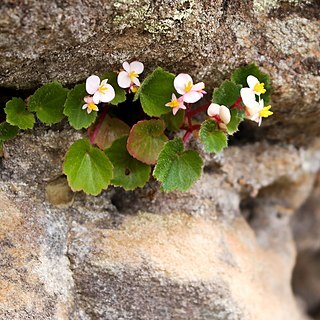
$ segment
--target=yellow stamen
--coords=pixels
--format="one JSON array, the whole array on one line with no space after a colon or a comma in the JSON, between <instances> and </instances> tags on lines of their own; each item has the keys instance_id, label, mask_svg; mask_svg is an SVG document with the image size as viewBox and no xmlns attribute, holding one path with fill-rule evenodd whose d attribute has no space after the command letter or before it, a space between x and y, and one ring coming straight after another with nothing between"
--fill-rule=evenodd
<instances>
[{"instance_id":1,"label":"yellow stamen","mask_svg":"<svg viewBox=\"0 0 320 320\"><path fill-rule=\"evenodd\" d=\"M271 105L265 107L259 112L259 116L261 117L265 117L266 118L272 115L273 113L274 112L268 110L271 108Z\"/></svg>"},{"instance_id":2,"label":"yellow stamen","mask_svg":"<svg viewBox=\"0 0 320 320\"><path fill-rule=\"evenodd\" d=\"M179 106L179 103L177 99L176 99L174 100L173 100L166 105L170 106L168 107L175 108Z\"/></svg>"},{"instance_id":3,"label":"yellow stamen","mask_svg":"<svg viewBox=\"0 0 320 320\"><path fill-rule=\"evenodd\" d=\"M259 94L264 94L266 91L266 89L264 89L264 83L257 82L257 84L255 85L253 90L256 92L261 93Z\"/></svg>"},{"instance_id":4,"label":"yellow stamen","mask_svg":"<svg viewBox=\"0 0 320 320\"><path fill-rule=\"evenodd\" d=\"M98 89L98 90L101 94L105 94L105 92L109 89L103 84L101 84Z\"/></svg>"},{"instance_id":5,"label":"yellow stamen","mask_svg":"<svg viewBox=\"0 0 320 320\"><path fill-rule=\"evenodd\" d=\"M191 90L193 86L192 82L190 81L186 84L184 84L184 88L185 92L187 92L191 91Z\"/></svg>"},{"instance_id":6,"label":"yellow stamen","mask_svg":"<svg viewBox=\"0 0 320 320\"><path fill-rule=\"evenodd\" d=\"M138 78L139 77L137 73L135 71L131 71L129 74L130 79L133 83L134 78Z\"/></svg>"},{"instance_id":7,"label":"yellow stamen","mask_svg":"<svg viewBox=\"0 0 320 320\"><path fill-rule=\"evenodd\" d=\"M92 102L90 102L87 104L87 108L91 110L98 111L98 107Z\"/></svg>"},{"instance_id":8,"label":"yellow stamen","mask_svg":"<svg viewBox=\"0 0 320 320\"><path fill-rule=\"evenodd\" d=\"M132 93L136 93L138 90L138 86L133 86L132 88L131 86L131 91Z\"/></svg>"}]
</instances>

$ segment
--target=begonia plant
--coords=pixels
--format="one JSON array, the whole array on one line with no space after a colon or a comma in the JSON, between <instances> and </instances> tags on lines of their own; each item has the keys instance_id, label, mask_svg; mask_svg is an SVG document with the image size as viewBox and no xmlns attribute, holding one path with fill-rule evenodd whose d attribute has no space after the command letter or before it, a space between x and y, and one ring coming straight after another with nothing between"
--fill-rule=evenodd
<instances>
[{"instance_id":1,"label":"begonia plant","mask_svg":"<svg viewBox=\"0 0 320 320\"><path fill-rule=\"evenodd\" d=\"M213 90L212 99L208 98L204 82L194 83L192 77L185 73L175 75L159 67L143 79L144 64L138 61L129 62L125 61L122 65L123 69L118 72L107 72L101 75L90 75L83 84L78 84L70 91L56 81L44 85L25 101L20 98L12 98L5 106L6 121L0 124L0 149L21 130L32 129L37 119L42 122L49 125L59 122L66 117L73 128L77 130L87 129L83 138L72 143L65 157L63 171L72 190L85 192L92 195L97 195L111 184L129 190L145 186L151 175L161 184L162 191L186 191L200 178L203 166L203 160L197 150L189 150L189 141L192 137L199 140L205 152L214 153L221 152L228 144L228 137L238 131L239 124L246 118L261 125L262 119L274 114L270 111L271 105L264 106L269 102L271 89L269 77L253 64L241 67L234 71L230 80L226 80L217 88Z\"/></svg>"}]
</instances>

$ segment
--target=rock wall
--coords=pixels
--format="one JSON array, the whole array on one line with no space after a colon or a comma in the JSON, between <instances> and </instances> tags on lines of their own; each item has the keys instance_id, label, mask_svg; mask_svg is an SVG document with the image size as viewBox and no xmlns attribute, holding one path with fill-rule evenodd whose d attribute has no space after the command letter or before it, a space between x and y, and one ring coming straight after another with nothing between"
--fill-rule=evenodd
<instances>
[{"instance_id":1,"label":"rock wall","mask_svg":"<svg viewBox=\"0 0 320 320\"><path fill-rule=\"evenodd\" d=\"M50 129L39 127L32 133L25 133L6 145L6 159L1 159L0 188L0 239L1 247L0 284L0 319L222 319L261 320L273 318L278 320L293 319L306 319L303 306L297 303L292 291L290 282L296 256L296 247L292 236L291 217L305 202L312 192L320 162L319 144L308 148L296 148L292 145L276 146L265 142L231 147L217 158L208 161L202 179L187 193L160 193L152 183L144 189L133 192L124 192L117 188L110 188L97 198L78 193L71 198L60 195L67 194L65 180L60 177L60 167L66 148L78 136L67 128L57 127ZM303 225L299 219L300 232L306 232L309 219ZM55 201L56 206L51 205L46 196Z\"/></svg>"},{"instance_id":2,"label":"rock wall","mask_svg":"<svg viewBox=\"0 0 320 320\"><path fill-rule=\"evenodd\" d=\"M265 131L254 131L257 136L281 140L285 138L291 142L305 144L309 142L311 137L319 135L320 131L317 120L320 114L318 106L319 100L319 72L320 68L319 33L320 24L319 19L320 5L318 0L301 1L297 0L284 1L270 0L209 0L163 0L159 1L143 0L111 0L88 1L84 0L46 1L29 0L25 1L3 0L0 5L0 87L18 89L33 89L53 79L57 79L65 84L73 84L83 80L92 73L101 73L107 70L118 69L124 60L139 59L145 63L147 73L159 65L173 72L189 72L198 80L204 80L210 90L229 77L233 69L243 64L255 62L272 75L274 91L273 96L273 106L277 116L270 119L264 126Z\"/></svg>"},{"instance_id":3,"label":"rock wall","mask_svg":"<svg viewBox=\"0 0 320 320\"><path fill-rule=\"evenodd\" d=\"M319 1L280 1L120 0L15 1L5 0L0 3L0 98L24 92L56 78L68 86L83 80L90 74L118 68L123 60L139 59L144 62L148 72L158 64L174 72L186 71L212 88L228 77L236 66L255 61L272 76L274 116L267 120L259 130L247 123L223 154L207 158L203 177L189 192L164 194L158 191L157 183L151 182L145 188L132 192L125 192L118 188L110 188L98 197L72 193L61 175L61 166L67 147L81 135L62 123L51 128L38 125L34 131L23 133L5 145L5 157L0 159L0 320L44 319L65 320L113 319L268 320L301 320L320 317L319 260L319 209L320 128L318 124L319 108Z\"/></svg>"}]
</instances>

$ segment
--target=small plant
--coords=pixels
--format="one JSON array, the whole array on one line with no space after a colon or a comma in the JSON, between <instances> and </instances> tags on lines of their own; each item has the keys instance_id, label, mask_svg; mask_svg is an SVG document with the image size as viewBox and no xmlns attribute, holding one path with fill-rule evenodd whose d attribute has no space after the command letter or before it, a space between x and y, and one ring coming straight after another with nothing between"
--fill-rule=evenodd
<instances>
[{"instance_id":1,"label":"small plant","mask_svg":"<svg viewBox=\"0 0 320 320\"><path fill-rule=\"evenodd\" d=\"M111 184L129 190L144 186L152 174L161 184L164 191L180 190L186 192L201 175L204 160L196 150L185 150L191 135L202 143L206 152L213 153L221 152L227 146L228 136L237 132L239 125L245 118L256 122L261 125L262 118L272 115L271 106L265 106L269 101L271 87L269 77L253 64L235 70L230 79L225 81L213 91L212 101L196 108L191 105L198 102L206 95L205 84L201 82L194 84L190 75L182 73L176 76L158 67L140 83L139 77L145 68L141 62L123 62L123 70L118 73L108 72L100 76L92 75L87 79L85 84L79 84L69 91L56 81L44 85L25 101L20 98L14 98L7 103L5 109L6 121L0 124L0 151L5 141L15 137L19 130L32 129L35 122L35 116L42 122L49 125L59 122L66 117L73 128L77 130L87 129L87 138L75 141L67 152L63 166L63 171L66 175L70 186L74 191L83 191L92 195L97 195ZM207 112L205 121L200 122L199 114ZM179 139L179 131L184 131Z\"/></svg>"}]
</instances>

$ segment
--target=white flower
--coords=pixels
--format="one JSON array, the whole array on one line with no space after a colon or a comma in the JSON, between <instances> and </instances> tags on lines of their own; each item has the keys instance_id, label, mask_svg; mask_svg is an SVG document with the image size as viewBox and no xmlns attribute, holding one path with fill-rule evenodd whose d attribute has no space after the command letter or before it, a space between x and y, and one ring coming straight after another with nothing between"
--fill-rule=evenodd
<instances>
[{"instance_id":1,"label":"white flower","mask_svg":"<svg viewBox=\"0 0 320 320\"><path fill-rule=\"evenodd\" d=\"M118 83L121 88L133 88L135 84L136 86L140 86L140 82L138 78L141 73L143 72L144 68L144 67L143 63L136 61L130 63L126 62L123 63L123 67L124 71L121 71L118 75L117 79Z\"/></svg>"},{"instance_id":2,"label":"white flower","mask_svg":"<svg viewBox=\"0 0 320 320\"><path fill-rule=\"evenodd\" d=\"M194 85L191 76L187 74L181 73L174 79L174 86L177 92L183 96L183 101L187 103L194 103L200 100L206 92L203 90L205 86L203 82L200 82Z\"/></svg>"},{"instance_id":3,"label":"white flower","mask_svg":"<svg viewBox=\"0 0 320 320\"><path fill-rule=\"evenodd\" d=\"M243 88L240 90L240 94L243 102L246 108L245 107L246 118L256 122L259 123L259 127L261 125L262 119L263 117L267 118L274 113L270 111L271 107L270 105L265 107L264 104L264 100L260 98L258 102L256 99L254 91L249 88Z\"/></svg>"},{"instance_id":4,"label":"white flower","mask_svg":"<svg viewBox=\"0 0 320 320\"><path fill-rule=\"evenodd\" d=\"M230 110L226 106L213 103L211 103L207 111L208 115L215 120L221 129L226 130L227 128L227 124L230 122L231 118Z\"/></svg>"},{"instance_id":5,"label":"white flower","mask_svg":"<svg viewBox=\"0 0 320 320\"><path fill-rule=\"evenodd\" d=\"M174 93L173 95L172 93L172 100L166 104L164 105L172 108L173 115L175 115L178 111L180 109L186 109L186 107L183 103L183 97L180 97L178 100L177 98Z\"/></svg>"},{"instance_id":6,"label":"white flower","mask_svg":"<svg viewBox=\"0 0 320 320\"><path fill-rule=\"evenodd\" d=\"M100 79L97 75L92 75L86 79L86 91L91 95L93 95L93 102L96 104L103 102L107 103L113 100L115 96L115 92L113 87L109 84L107 84L108 79L102 80L100 83Z\"/></svg>"},{"instance_id":7,"label":"white flower","mask_svg":"<svg viewBox=\"0 0 320 320\"><path fill-rule=\"evenodd\" d=\"M93 101L93 98L90 96L86 96L84 99L84 101L87 103L82 106L82 109L87 109L87 113L89 114L93 111L91 110L98 111L99 111L98 107L96 105Z\"/></svg>"},{"instance_id":8,"label":"white flower","mask_svg":"<svg viewBox=\"0 0 320 320\"><path fill-rule=\"evenodd\" d=\"M255 77L251 75L250 74L247 78L247 82L249 87L255 94L260 96L260 94L264 94L266 91L266 89L264 87L264 83L260 83L258 79Z\"/></svg>"}]
</instances>

